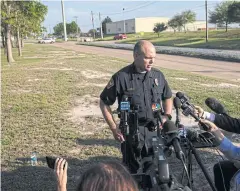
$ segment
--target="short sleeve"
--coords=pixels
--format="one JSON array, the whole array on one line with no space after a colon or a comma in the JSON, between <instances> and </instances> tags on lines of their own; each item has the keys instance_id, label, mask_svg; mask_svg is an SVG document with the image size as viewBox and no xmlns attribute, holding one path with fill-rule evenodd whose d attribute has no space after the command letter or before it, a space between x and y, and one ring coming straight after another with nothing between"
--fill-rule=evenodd
<instances>
[{"instance_id":1,"label":"short sleeve","mask_svg":"<svg viewBox=\"0 0 240 191\"><path fill-rule=\"evenodd\" d=\"M162 97L162 100L164 100L168 99L172 97L172 92L169 86L167 81L166 81L165 77L163 77L164 79L164 85Z\"/></svg>"},{"instance_id":2,"label":"short sleeve","mask_svg":"<svg viewBox=\"0 0 240 191\"><path fill-rule=\"evenodd\" d=\"M116 100L117 94L117 90L116 77L114 74L110 80L107 85L102 92L100 96L100 99L107 105L113 105Z\"/></svg>"}]
</instances>

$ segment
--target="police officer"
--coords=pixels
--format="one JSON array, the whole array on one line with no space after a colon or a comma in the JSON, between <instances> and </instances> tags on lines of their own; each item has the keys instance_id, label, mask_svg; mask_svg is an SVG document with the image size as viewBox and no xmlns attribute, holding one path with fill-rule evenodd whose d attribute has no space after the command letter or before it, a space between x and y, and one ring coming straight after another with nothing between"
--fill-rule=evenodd
<instances>
[{"instance_id":1,"label":"police officer","mask_svg":"<svg viewBox=\"0 0 240 191\"><path fill-rule=\"evenodd\" d=\"M144 127L150 120L154 118L151 104L161 102L165 113L163 117L163 122L171 118L172 106L172 93L170 88L162 72L152 67L155 61L156 52L155 48L151 42L143 40L136 42L133 53L134 61L133 63L123 68L112 76L112 77L100 96L100 107L104 117L110 128L112 132L114 137L117 141L121 142L122 153L124 154L123 146L124 138L123 134L117 126L113 118L112 113L110 106L113 105L117 98L119 105L122 100L123 95L126 95L126 91L131 98L131 104L134 106L139 106L139 110L138 115L139 126ZM130 167L130 171L136 172L138 167L132 153L132 155ZM127 145L127 148L130 153L132 152L131 145ZM132 124L129 124L131 133ZM141 136L144 137L145 135Z\"/></svg>"}]
</instances>

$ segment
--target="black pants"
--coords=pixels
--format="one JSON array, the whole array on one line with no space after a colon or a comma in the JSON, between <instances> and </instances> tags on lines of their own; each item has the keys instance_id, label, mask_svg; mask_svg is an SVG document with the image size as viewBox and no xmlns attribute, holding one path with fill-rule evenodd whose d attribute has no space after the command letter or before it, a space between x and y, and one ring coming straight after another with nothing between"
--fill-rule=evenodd
<instances>
[{"instance_id":1,"label":"black pants","mask_svg":"<svg viewBox=\"0 0 240 191\"><path fill-rule=\"evenodd\" d=\"M234 165L234 163L230 161L222 161L220 162L215 164L213 169L214 171L214 175L215 185L218 191L225 191L229 191L230 187L230 182L232 178L234 175L238 170ZM224 184L225 182L225 186L224 188ZM220 167L221 165L221 169ZM225 189L226 187L226 190Z\"/></svg>"}]
</instances>

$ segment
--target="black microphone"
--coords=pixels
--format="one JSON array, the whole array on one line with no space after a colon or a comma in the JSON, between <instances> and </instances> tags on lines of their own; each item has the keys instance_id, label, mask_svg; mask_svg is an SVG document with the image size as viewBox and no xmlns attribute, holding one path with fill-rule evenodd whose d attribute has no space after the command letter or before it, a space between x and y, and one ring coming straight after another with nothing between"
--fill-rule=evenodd
<instances>
[{"instance_id":1,"label":"black microphone","mask_svg":"<svg viewBox=\"0 0 240 191\"><path fill-rule=\"evenodd\" d=\"M128 96L124 95L123 94L122 101L120 103L120 109L121 121L124 127L126 127L126 135L130 134L129 133L128 120L128 111L130 111L130 102L128 100Z\"/></svg>"},{"instance_id":2,"label":"black microphone","mask_svg":"<svg viewBox=\"0 0 240 191\"><path fill-rule=\"evenodd\" d=\"M179 110L181 107L181 102L179 98L177 97L175 97L173 101L174 106L176 110L176 122L175 123L178 128L179 125L181 120L180 119Z\"/></svg>"},{"instance_id":3,"label":"black microphone","mask_svg":"<svg viewBox=\"0 0 240 191\"><path fill-rule=\"evenodd\" d=\"M199 117L195 115L194 111L195 106L189 102L189 98L186 96L181 92L177 92L176 96L179 98L182 104L181 108L183 111L182 113L186 116L187 116L191 115L195 120L199 122L203 129L207 131L210 128L207 125L201 122Z\"/></svg>"},{"instance_id":4,"label":"black microphone","mask_svg":"<svg viewBox=\"0 0 240 191\"><path fill-rule=\"evenodd\" d=\"M205 100L205 104L213 111L218 114L223 114L227 115L227 112L223 105L216 99L214 98L208 98Z\"/></svg>"},{"instance_id":5,"label":"black microphone","mask_svg":"<svg viewBox=\"0 0 240 191\"><path fill-rule=\"evenodd\" d=\"M181 160L185 160L185 157L180 145L178 135L178 129L172 121L166 121L163 125L163 131L166 136L167 140L167 145L173 145L176 155L177 158Z\"/></svg>"}]
</instances>

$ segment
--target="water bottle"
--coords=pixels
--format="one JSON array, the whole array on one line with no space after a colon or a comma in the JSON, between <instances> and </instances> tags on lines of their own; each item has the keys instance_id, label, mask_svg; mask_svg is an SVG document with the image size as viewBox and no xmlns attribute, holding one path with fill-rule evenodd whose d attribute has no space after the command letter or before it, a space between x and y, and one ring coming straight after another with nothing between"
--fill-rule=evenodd
<instances>
[{"instance_id":1,"label":"water bottle","mask_svg":"<svg viewBox=\"0 0 240 191\"><path fill-rule=\"evenodd\" d=\"M32 166L36 166L37 164L37 153L36 152L32 152L31 155L31 164Z\"/></svg>"},{"instance_id":2,"label":"water bottle","mask_svg":"<svg viewBox=\"0 0 240 191\"><path fill-rule=\"evenodd\" d=\"M178 136L181 138L182 137L186 138L187 134L187 132L184 126L185 125L180 124L178 128Z\"/></svg>"}]
</instances>

